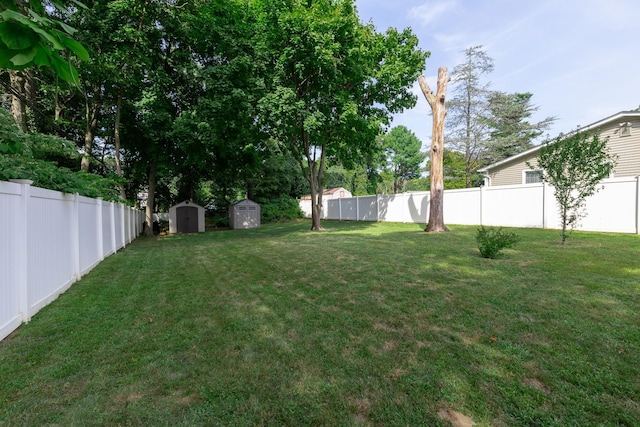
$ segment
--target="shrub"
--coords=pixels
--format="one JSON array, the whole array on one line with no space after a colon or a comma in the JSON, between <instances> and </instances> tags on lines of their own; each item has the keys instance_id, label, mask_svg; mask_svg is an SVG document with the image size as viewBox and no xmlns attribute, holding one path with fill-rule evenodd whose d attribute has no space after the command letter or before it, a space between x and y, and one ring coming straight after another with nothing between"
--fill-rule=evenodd
<instances>
[{"instance_id":1,"label":"shrub","mask_svg":"<svg viewBox=\"0 0 640 427\"><path fill-rule=\"evenodd\" d=\"M477 230L476 239L480 253L483 257L488 258L495 259L502 249L515 245L521 238L515 233L502 231L502 228L495 229L482 227Z\"/></svg>"},{"instance_id":2,"label":"shrub","mask_svg":"<svg viewBox=\"0 0 640 427\"><path fill-rule=\"evenodd\" d=\"M271 223L284 221L303 217L303 213L297 200L289 196L281 196L278 198L261 202L261 223Z\"/></svg>"}]
</instances>

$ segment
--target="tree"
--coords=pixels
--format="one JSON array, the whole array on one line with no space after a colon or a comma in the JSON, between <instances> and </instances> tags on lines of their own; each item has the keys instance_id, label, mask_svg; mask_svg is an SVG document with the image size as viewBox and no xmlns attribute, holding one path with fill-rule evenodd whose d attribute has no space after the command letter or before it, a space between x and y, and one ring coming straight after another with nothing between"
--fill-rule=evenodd
<instances>
[{"instance_id":1,"label":"tree","mask_svg":"<svg viewBox=\"0 0 640 427\"><path fill-rule=\"evenodd\" d=\"M489 113L486 119L489 129L490 140L487 144L486 151L482 156L484 164L490 164L501 160L523 151L533 146L532 141L541 136L551 125L555 121L555 117L548 117L538 122L530 122L531 115L540 108L531 104L532 93L515 93L511 94L498 91L490 92L489 101Z\"/></svg>"},{"instance_id":2,"label":"tree","mask_svg":"<svg viewBox=\"0 0 640 427\"><path fill-rule=\"evenodd\" d=\"M40 67L45 66L52 67L60 78L72 82L78 82L78 73L72 63L72 57L76 57L82 60L89 60L89 55L85 48L78 42L71 37L76 30L62 22L46 16L53 10L44 6L40 0L33 0L28 2L19 0L15 1L8 0L0 2L0 67L12 70L22 70L35 66ZM69 11L61 1L52 0L49 4L53 9L67 15ZM73 1L74 7L86 7L78 1ZM65 54L66 60L60 53Z\"/></svg>"},{"instance_id":3,"label":"tree","mask_svg":"<svg viewBox=\"0 0 640 427\"><path fill-rule=\"evenodd\" d=\"M482 76L493 71L493 59L486 54L481 45L471 47L465 50L465 62L454 67L451 75L452 85L452 96L447 103L447 109L449 113L447 145L457 151L464 153L465 161L466 187L470 187L472 174L477 167L480 156L487 142L488 132L486 121L482 119L487 116L488 109L489 83L483 84L481 80Z\"/></svg>"},{"instance_id":4,"label":"tree","mask_svg":"<svg viewBox=\"0 0 640 427\"><path fill-rule=\"evenodd\" d=\"M421 167L420 166L426 157L426 153L421 152L422 143L413 132L404 126L396 126L388 133L382 137L382 142L387 162L386 169L392 174L394 179L393 186L394 195L400 191L404 191L406 181L420 176Z\"/></svg>"},{"instance_id":5,"label":"tree","mask_svg":"<svg viewBox=\"0 0 640 427\"><path fill-rule=\"evenodd\" d=\"M260 101L260 121L271 137L285 144L294 155L309 184L312 202L312 230L322 230L320 221L325 168L328 160L348 167L376 149L376 137L393 114L414 105L417 98L411 93L411 84L423 68L427 54L417 47L418 41L409 29L400 32L390 27L385 34L377 33L371 24L361 24L352 0L262 0L250 3L256 8L258 23L256 34L257 50L265 67L266 94Z\"/></svg>"},{"instance_id":6,"label":"tree","mask_svg":"<svg viewBox=\"0 0 640 427\"><path fill-rule=\"evenodd\" d=\"M425 231L430 232L443 232L448 230L444 223L443 210L444 189L443 170L444 142L444 127L446 112L446 95L447 83L451 80L447 75L447 67L440 67L438 70L437 87L437 93L435 94L431 91L425 78L421 75L419 79L420 87L432 110L432 140L430 152L430 201L429 220Z\"/></svg>"},{"instance_id":7,"label":"tree","mask_svg":"<svg viewBox=\"0 0 640 427\"><path fill-rule=\"evenodd\" d=\"M537 160L537 167L529 165L531 169L541 169L542 179L554 188L554 194L558 204L562 228L562 245L568 237L567 228L573 229L585 214L584 209L586 198L596 193L600 189L599 184L601 180L610 176L615 167L616 159L608 153L607 146L608 138L601 139L599 133L576 132L567 136L561 136L551 143L545 143L538 153Z\"/></svg>"}]
</instances>

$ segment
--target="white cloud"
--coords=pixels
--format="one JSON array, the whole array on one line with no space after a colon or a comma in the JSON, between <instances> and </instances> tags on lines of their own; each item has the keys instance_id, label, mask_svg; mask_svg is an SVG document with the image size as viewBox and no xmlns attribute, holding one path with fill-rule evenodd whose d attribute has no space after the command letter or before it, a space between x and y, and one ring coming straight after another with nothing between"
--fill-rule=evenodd
<instances>
[{"instance_id":1,"label":"white cloud","mask_svg":"<svg viewBox=\"0 0 640 427\"><path fill-rule=\"evenodd\" d=\"M446 0L442 1L428 2L420 6L414 7L410 10L409 15L410 18L418 20L423 25L427 25L443 14L452 9L456 6L456 0Z\"/></svg>"}]
</instances>

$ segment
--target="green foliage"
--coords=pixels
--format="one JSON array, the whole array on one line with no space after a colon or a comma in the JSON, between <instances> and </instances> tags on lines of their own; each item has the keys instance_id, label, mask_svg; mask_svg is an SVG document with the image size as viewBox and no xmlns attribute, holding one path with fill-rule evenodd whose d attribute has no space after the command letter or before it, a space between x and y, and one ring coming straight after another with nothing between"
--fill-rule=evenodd
<instances>
[{"instance_id":1,"label":"green foliage","mask_svg":"<svg viewBox=\"0 0 640 427\"><path fill-rule=\"evenodd\" d=\"M261 223L272 223L286 221L301 218L304 216L298 201L290 196L283 195L277 198L267 200L261 203L260 207L261 219Z\"/></svg>"},{"instance_id":2,"label":"green foliage","mask_svg":"<svg viewBox=\"0 0 640 427\"><path fill-rule=\"evenodd\" d=\"M120 200L116 189L122 178L115 175L104 177L79 171L75 172L68 168L59 166L59 162L74 163L78 164L79 154L73 145L66 140L48 135L23 133L15 125L9 113L5 109L0 109L0 166L0 180L21 179L28 179L33 181L33 186L70 193L76 193L89 197L101 197L106 200Z\"/></svg>"},{"instance_id":3,"label":"green foliage","mask_svg":"<svg viewBox=\"0 0 640 427\"><path fill-rule=\"evenodd\" d=\"M501 227L497 229L481 226L481 228L477 229L476 240L481 255L485 258L495 259L503 249L514 246L521 239L516 233L503 231Z\"/></svg>"},{"instance_id":4,"label":"green foliage","mask_svg":"<svg viewBox=\"0 0 640 427\"><path fill-rule=\"evenodd\" d=\"M413 132L404 126L396 126L388 133L382 136L381 140L386 159L386 170L392 174L394 179L393 184L393 194L406 190L406 180L416 179L420 176L421 168L421 164L425 159L427 154L421 151L422 143Z\"/></svg>"},{"instance_id":5,"label":"green foliage","mask_svg":"<svg viewBox=\"0 0 640 427\"><path fill-rule=\"evenodd\" d=\"M542 179L553 187L556 200L558 204L562 227L562 244L566 241L569 231L573 229L586 214L584 210L586 199L601 189L600 182L611 175L615 167L617 159L608 153L607 146L608 138L600 138L599 133L581 132L576 132L568 136L560 136L554 142L544 144L538 153L536 166L528 165L532 169L542 169Z\"/></svg>"},{"instance_id":6,"label":"green foliage","mask_svg":"<svg viewBox=\"0 0 640 427\"><path fill-rule=\"evenodd\" d=\"M482 156L484 164L490 164L506 158L532 147L532 142L546 131L556 119L552 117L548 117L538 122L529 123L529 118L540 108L531 104L532 93L507 93L496 91L489 95L489 113L485 121L489 128L490 140L487 144L486 150Z\"/></svg>"},{"instance_id":7,"label":"green foliage","mask_svg":"<svg viewBox=\"0 0 640 427\"><path fill-rule=\"evenodd\" d=\"M363 25L351 0L284 1L265 0L252 2L257 14L256 42L258 53L265 68L265 95L258 101L260 124L272 138L281 142L293 153L312 189L320 194L324 186L323 175L327 163L341 164L348 168L378 149L376 138L383 124L388 123L391 115L415 104L416 98L410 89L423 68L427 53L418 49L418 40L409 28L401 32L390 27L385 34L377 33L372 25ZM311 201L314 221L312 229L320 229L317 199Z\"/></svg>"},{"instance_id":8,"label":"green foliage","mask_svg":"<svg viewBox=\"0 0 640 427\"><path fill-rule=\"evenodd\" d=\"M52 68L58 77L69 82L78 82L78 73L71 61L72 55L83 61L89 60L89 55L86 49L77 41L70 37L77 31L65 23L46 16L51 10L42 5L40 0L30 1L26 11L13 0L0 2L0 68L19 70L34 66L40 67L44 66ZM56 11L65 14L70 13L61 1L54 0L49 3ZM81 2L73 0L74 7L85 7ZM59 52L64 52L65 59Z\"/></svg>"}]
</instances>

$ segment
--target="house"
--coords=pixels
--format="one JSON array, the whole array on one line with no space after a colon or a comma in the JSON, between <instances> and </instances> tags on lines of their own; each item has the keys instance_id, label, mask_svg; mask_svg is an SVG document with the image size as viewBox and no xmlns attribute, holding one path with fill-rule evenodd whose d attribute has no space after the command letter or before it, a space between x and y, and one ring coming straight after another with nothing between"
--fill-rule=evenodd
<instances>
[{"instance_id":1,"label":"house","mask_svg":"<svg viewBox=\"0 0 640 427\"><path fill-rule=\"evenodd\" d=\"M248 199L245 199L232 204L229 209L229 225L231 229L244 229L260 227L261 223L260 218L260 206L259 204Z\"/></svg>"},{"instance_id":2,"label":"house","mask_svg":"<svg viewBox=\"0 0 640 427\"><path fill-rule=\"evenodd\" d=\"M188 233L205 232L205 208L188 200L173 206L169 210L169 234L182 233Z\"/></svg>"},{"instance_id":3,"label":"house","mask_svg":"<svg viewBox=\"0 0 640 427\"><path fill-rule=\"evenodd\" d=\"M323 192L323 200L331 199L346 198L352 198L352 193L341 186L337 188L325 189ZM300 198L300 200L311 200L311 195L305 195Z\"/></svg>"},{"instance_id":4,"label":"house","mask_svg":"<svg viewBox=\"0 0 640 427\"><path fill-rule=\"evenodd\" d=\"M640 175L640 111L623 111L584 127L578 129L573 132L599 131L602 138L608 138L608 147L610 154L617 156L617 164L612 177L634 177ZM498 186L536 183L541 182L540 172L530 168L527 163L531 164L535 168L537 161L537 154L542 146L540 145L478 170L485 175L485 186Z\"/></svg>"}]
</instances>

